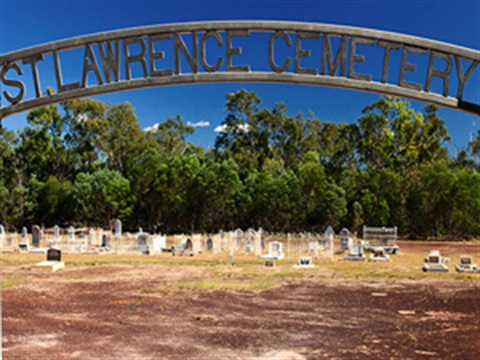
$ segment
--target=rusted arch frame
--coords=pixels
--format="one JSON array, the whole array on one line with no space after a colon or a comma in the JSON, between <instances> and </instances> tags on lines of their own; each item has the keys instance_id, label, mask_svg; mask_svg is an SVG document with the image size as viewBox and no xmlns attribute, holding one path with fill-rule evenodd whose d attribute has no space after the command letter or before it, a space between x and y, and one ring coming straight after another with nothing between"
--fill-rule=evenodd
<instances>
[{"instance_id":1,"label":"rusted arch frame","mask_svg":"<svg viewBox=\"0 0 480 360\"><path fill-rule=\"evenodd\" d=\"M13 105L0 108L0 119L13 114L38 107L82 97L127 90L159 86L201 83L247 82L282 83L337 87L393 95L430 103L480 115L480 105L462 102L458 99L433 93L427 93L386 83L370 82L342 77L318 75L315 76L295 73L249 72L238 73L232 72L222 72L218 73L204 73L172 75L167 77L149 77L122 81L72 90L44 97L32 99ZM215 21L171 24L134 28L93 34L49 43L5 54L0 56L0 65L21 60L35 54L44 54L81 47L92 43L165 33L183 33L195 31L199 32L213 30L221 31L232 30L248 30L254 32L272 32L278 30L288 32L314 32L341 35L393 42L405 45L457 55L470 60L480 61L480 52L470 49L437 41L407 35L383 31L354 27L324 24L278 21Z\"/></svg>"}]
</instances>

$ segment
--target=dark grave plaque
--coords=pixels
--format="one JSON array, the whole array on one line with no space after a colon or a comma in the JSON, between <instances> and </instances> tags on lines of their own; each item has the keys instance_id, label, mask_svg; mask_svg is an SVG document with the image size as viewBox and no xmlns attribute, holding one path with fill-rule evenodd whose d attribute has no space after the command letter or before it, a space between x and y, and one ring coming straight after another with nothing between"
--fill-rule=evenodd
<instances>
[{"instance_id":1,"label":"dark grave plaque","mask_svg":"<svg viewBox=\"0 0 480 360\"><path fill-rule=\"evenodd\" d=\"M47 261L61 261L61 250L56 248L51 248L47 250Z\"/></svg>"},{"instance_id":2,"label":"dark grave plaque","mask_svg":"<svg viewBox=\"0 0 480 360\"><path fill-rule=\"evenodd\" d=\"M110 241L110 236L106 235L108 234L103 234L102 239L102 245L100 246L105 247L110 247L111 242Z\"/></svg>"}]
</instances>

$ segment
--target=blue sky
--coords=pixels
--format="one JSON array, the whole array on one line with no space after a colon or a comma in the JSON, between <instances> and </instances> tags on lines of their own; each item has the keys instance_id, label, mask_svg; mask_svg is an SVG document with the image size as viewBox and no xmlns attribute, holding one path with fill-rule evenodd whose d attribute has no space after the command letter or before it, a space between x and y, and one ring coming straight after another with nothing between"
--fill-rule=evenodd
<instances>
[{"instance_id":1,"label":"blue sky","mask_svg":"<svg viewBox=\"0 0 480 360\"><path fill-rule=\"evenodd\" d=\"M480 46L480 1L341 1L105 1L18 1L0 0L0 53L5 53L48 42L87 34L132 27L180 22L219 20L278 20L301 21L356 26L402 33L437 40L479 50ZM224 107L226 94L243 88L257 93L265 106L271 108L278 101L285 102L292 116L300 112L307 115L310 110L322 121L353 122L360 117L362 108L378 99L380 95L330 88L272 84L232 84L202 84L162 87L102 95L95 98L112 104L128 101L134 106L142 129L179 114L190 123L208 122L210 126L197 128L189 140L205 147L213 146L216 134L214 130L225 117ZM453 139L451 147L452 152L466 146L471 132L479 127L478 117L453 110L442 108L439 115L445 120ZM467 89L466 99L480 104L479 85L480 71L478 67L470 81L477 84ZM16 130L25 126L26 113L8 117L2 121L4 126ZM418 110L424 107L422 103L412 102L413 107Z\"/></svg>"}]
</instances>

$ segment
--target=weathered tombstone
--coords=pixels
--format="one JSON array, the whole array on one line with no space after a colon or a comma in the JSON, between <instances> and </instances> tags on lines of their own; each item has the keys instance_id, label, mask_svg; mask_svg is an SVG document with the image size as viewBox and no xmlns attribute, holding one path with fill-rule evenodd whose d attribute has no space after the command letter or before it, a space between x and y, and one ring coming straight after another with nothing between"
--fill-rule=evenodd
<instances>
[{"instance_id":1,"label":"weathered tombstone","mask_svg":"<svg viewBox=\"0 0 480 360\"><path fill-rule=\"evenodd\" d=\"M277 241L273 241L268 244L269 248L269 254L278 259L282 259L284 256L283 249L283 245L282 243Z\"/></svg>"},{"instance_id":2,"label":"weathered tombstone","mask_svg":"<svg viewBox=\"0 0 480 360\"><path fill-rule=\"evenodd\" d=\"M340 231L340 242L341 250L344 251L348 250L349 246L349 240L351 240L351 234L348 229L344 228Z\"/></svg>"},{"instance_id":3,"label":"weathered tombstone","mask_svg":"<svg viewBox=\"0 0 480 360\"><path fill-rule=\"evenodd\" d=\"M109 235L104 233L102 236L102 240L101 247L106 248L110 248L111 244L110 236Z\"/></svg>"},{"instance_id":4,"label":"weathered tombstone","mask_svg":"<svg viewBox=\"0 0 480 360\"><path fill-rule=\"evenodd\" d=\"M202 245L201 247L202 241L202 235L200 234L193 234L191 238L192 244L192 252L196 253L198 254L202 252Z\"/></svg>"},{"instance_id":5,"label":"weathered tombstone","mask_svg":"<svg viewBox=\"0 0 480 360\"><path fill-rule=\"evenodd\" d=\"M27 229L26 227L22 227L21 236L20 242L18 246L19 246L19 251L22 252L28 252L29 250L29 242L27 236Z\"/></svg>"},{"instance_id":6,"label":"weathered tombstone","mask_svg":"<svg viewBox=\"0 0 480 360\"><path fill-rule=\"evenodd\" d=\"M254 252L254 241L255 231L252 229L248 229L246 232L246 243L245 252L250 253Z\"/></svg>"},{"instance_id":7,"label":"weathered tombstone","mask_svg":"<svg viewBox=\"0 0 480 360\"><path fill-rule=\"evenodd\" d=\"M262 251L262 247L261 243L262 239L262 234L259 232L254 231L256 230L250 229L249 232L252 240L253 251L255 255L260 255Z\"/></svg>"},{"instance_id":8,"label":"weathered tombstone","mask_svg":"<svg viewBox=\"0 0 480 360\"><path fill-rule=\"evenodd\" d=\"M40 246L40 242L42 239L42 233L40 228L38 225L34 225L32 228L32 246L34 247L38 247Z\"/></svg>"},{"instance_id":9,"label":"weathered tombstone","mask_svg":"<svg viewBox=\"0 0 480 360\"><path fill-rule=\"evenodd\" d=\"M121 237L122 233L122 223L118 218L114 223L114 236L117 237Z\"/></svg>"},{"instance_id":10,"label":"weathered tombstone","mask_svg":"<svg viewBox=\"0 0 480 360\"><path fill-rule=\"evenodd\" d=\"M283 244L277 241L273 241L268 244L268 253L264 255L261 255L260 258L265 260L265 267L274 267L275 265L275 260L279 260L284 258L283 248Z\"/></svg>"},{"instance_id":11,"label":"weathered tombstone","mask_svg":"<svg viewBox=\"0 0 480 360\"><path fill-rule=\"evenodd\" d=\"M349 248L349 253L345 259L347 261L365 261L365 257L363 253L363 246L360 244L352 244Z\"/></svg>"},{"instance_id":12,"label":"weathered tombstone","mask_svg":"<svg viewBox=\"0 0 480 360\"><path fill-rule=\"evenodd\" d=\"M68 229L68 240L70 241L74 241L75 239L75 230L71 225Z\"/></svg>"},{"instance_id":13,"label":"weathered tombstone","mask_svg":"<svg viewBox=\"0 0 480 360\"><path fill-rule=\"evenodd\" d=\"M92 245L96 243L96 233L95 229L91 228L89 229L88 244L88 245Z\"/></svg>"},{"instance_id":14,"label":"weathered tombstone","mask_svg":"<svg viewBox=\"0 0 480 360\"><path fill-rule=\"evenodd\" d=\"M330 226L328 226L324 234L324 235L326 239L326 246L328 246L328 248L330 255L330 260L333 261L334 240L334 238L335 234L333 228Z\"/></svg>"},{"instance_id":15,"label":"weathered tombstone","mask_svg":"<svg viewBox=\"0 0 480 360\"><path fill-rule=\"evenodd\" d=\"M320 247L319 248L320 243L319 245L318 241L309 241L308 244L308 252L311 253L313 252L314 253L317 255L318 255Z\"/></svg>"},{"instance_id":16,"label":"weathered tombstone","mask_svg":"<svg viewBox=\"0 0 480 360\"><path fill-rule=\"evenodd\" d=\"M240 249L243 247L243 235L244 235L242 230L240 229L236 229L234 233L235 234L236 246L239 250Z\"/></svg>"},{"instance_id":17,"label":"weathered tombstone","mask_svg":"<svg viewBox=\"0 0 480 360\"><path fill-rule=\"evenodd\" d=\"M135 249L143 254L149 254L149 249L147 241L149 236L148 233L140 232L142 233L138 233L135 238Z\"/></svg>"},{"instance_id":18,"label":"weathered tombstone","mask_svg":"<svg viewBox=\"0 0 480 360\"><path fill-rule=\"evenodd\" d=\"M184 252L193 252L193 244L190 238L184 238L182 241L182 247Z\"/></svg>"},{"instance_id":19,"label":"weathered tombstone","mask_svg":"<svg viewBox=\"0 0 480 360\"><path fill-rule=\"evenodd\" d=\"M257 233L259 234L260 238L260 243L261 249L265 249L265 235L263 230L261 227L259 228Z\"/></svg>"},{"instance_id":20,"label":"weathered tombstone","mask_svg":"<svg viewBox=\"0 0 480 360\"><path fill-rule=\"evenodd\" d=\"M58 241L60 237L60 229L58 225L55 225L53 228L53 236L55 241Z\"/></svg>"},{"instance_id":21,"label":"weathered tombstone","mask_svg":"<svg viewBox=\"0 0 480 360\"><path fill-rule=\"evenodd\" d=\"M209 237L206 242L206 251L208 252L212 252L213 250L213 242L212 238Z\"/></svg>"},{"instance_id":22,"label":"weathered tombstone","mask_svg":"<svg viewBox=\"0 0 480 360\"><path fill-rule=\"evenodd\" d=\"M26 226L22 227L21 236L22 242L28 242L27 238L28 234L28 231L26 227L24 227Z\"/></svg>"}]
</instances>

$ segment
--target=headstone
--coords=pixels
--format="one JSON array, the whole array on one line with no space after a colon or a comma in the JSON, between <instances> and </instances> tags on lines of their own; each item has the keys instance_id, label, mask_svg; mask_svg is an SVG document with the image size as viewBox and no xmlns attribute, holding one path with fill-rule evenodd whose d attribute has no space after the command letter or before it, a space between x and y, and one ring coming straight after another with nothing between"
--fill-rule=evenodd
<instances>
[{"instance_id":1,"label":"headstone","mask_svg":"<svg viewBox=\"0 0 480 360\"><path fill-rule=\"evenodd\" d=\"M348 250L349 246L349 241L352 241L351 234L348 229L344 228L340 231L340 240L341 250L344 251Z\"/></svg>"},{"instance_id":2,"label":"headstone","mask_svg":"<svg viewBox=\"0 0 480 360\"><path fill-rule=\"evenodd\" d=\"M269 254L278 259L282 259L284 256L283 249L283 245L281 242L273 241L268 244L269 250Z\"/></svg>"},{"instance_id":3,"label":"headstone","mask_svg":"<svg viewBox=\"0 0 480 360\"><path fill-rule=\"evenodd\" d=\"M265 262L264 266L267 267L275 267L275 258L265 258Z\"/></svg>"},{"instance_id":4,"label":"headstone","mask_svg":"<svg viewBox=\"0 0 480 360\"><path fill-rule=\"evenodd\" d=\"M326 246L328 246L330 256L330 260L333 261L334 243L334 236L335 234L332 227L330 226L328 226L324 234L326 239Z\"/></svg>"},{"instance_id":5,"label":"headstone","mask_svg":"<svg viewBox=\"0 0 480 360\"><path fill-rule=\"evenodd\" d=\"M284 258L283 248L283 244L277 241L273 241L268 244L268 253L265 255L259 256L263 259L268 260L268 259L279 260Z\"/></svg>"},{"instance_id":6,"label":"headstone","mask_svg":"<svg viewBox=\"0 0 480 360\"><path fill-rule=\"evenodd\" d=\"M102 240L101 247L106 248L110 248L111 244L110 237L108 234L103 234L102 236Z\"/></svg>"},{"instance_id":7,"label":"headstone","mask_svg":"<svg viewBox=\"0 0 480 360\"><path fill-rule=\"evenodd\" d=\"M5 238L5 231L3 225L0 224L0 246L3 246Z\"/></svg>"},{"instance_id":8,"label":"headstone","mask_svg":"<svg viewBox=\"0 0 480 360\"><path fill-rule=\"evenodd\" d=\"M211 252L213 251L213 242L212 238L208 238L206 242L206 251Z\"/></svg>"},{"instance_id":9,"label":"headstone","mask_svg":"<svg viewBox=\"0 0 480 360\"><path fill-rule=\"evenodd\" d=\"M147 233L141 232L142 233L138 233L135 238L135 248L138 252L139 251L144 254L148 254L149 252L148 243L147 243L149 235Z\"/></svg>"},{"instance_id":10,"label":"headstone","mask_svg":"<svg viewBox=\"0 0 480 360\"><path fill-rule=\"evenodd\" d=\"M428 272L448 272L449 270L448 268L444 263L449 261L450 260L441 256L439 251L437 250L432 250L429 255L425 258L425 262L423 267L423 271Z\"/></svg>"},{"instance_id":11,"label":"headstone","mask_svg":"<svg viewBox=\"0 0 480 360\"><path fill-rule=\"evenodd\" d=\"M314 268L315 266L312 262L312 258L310 257L300 257L298 262L295 266L294 264L294 268Z\"/></svg>"},{"instance_id":12,"label":"headstone","mask_svg":"<svg viewBox=\"0 0 480 360\"><path fill-rule=\"evenodd\" d=\"M22 226L21 236L22 242L28 242L27 238L28 232L27 228L24 226L23 228Z\"/></svg>"},{"instance_id":13,"label":"headstone","mask_svg":"<svg viewBox=\"0 0 480 360\"><path fill-rule=\"evenodd\" d=\"M47 250L47 261L61 261L62 259L61 249L52 247Z\"/></svg>"},{"instance_id":14,"label":"headstone","mask_svg":"<svg viewBox=\"0 0 480 360\"><path fill-rule=\"evenodd\" d=\"M38 225L34 225L32 228L32 246L34 247L38 247L40 246L40 242L42 239L42 233L40 228Z\"/></svg>"},{"instance_id":15,"label":"headstone","mask_svg":"<svg viewBox=\"0 0 480 360\"><path fill-rule=\"evenodd\" d=\"M265 249L265 235L263 230L261 227L259 228L257 233L259 234L260 238L260 243L261 249Z\"/></svg>"},{"instance_id":16,"label":"headstone","mask_svg":"<svg viewBox=\"0 0 480 360\"><path fill-rule=\"evenodd\" d=\"M477 264L473 263L473 259L472 256L468 255L461 255L460 258L460 263L455 265L456 271L460 273L480 273L480 269L478 268Z\"/></svg>"},{"instance_id":17,"label":"headstone","mask_svg":"<svg viewBox=\"0 0 480 360\"><path fill-rule=\"evenodd\" d=\"M60 237L60 229L58 225L55 225L53 228L53 236L55 241L58 241Z\"/></svg>"},{"instance_id":18,"label":"headstone","mask_svg":"<svg viewBox=\"0 0 480 360\"><path fill-rule=\"evenodd\" d=\"M53 272L64 268L64 263L62 260L62 251L58 248L52 247L47 249L46 254L46 261L44 261L34 265L33 269L37 271L42 271Z\"/></svg>"},{"instance_id":19,"label":"headstone","mask_svg":"<svg viewBox=\"0 0 480 360\"><path fill-rule=\"evenodd\" d=\"M200 234L193 234L191 238L192 244L192 252L197 253L201 253L202 251L202 246L201 248L202 240L202 235Z\"/></svg>"},{"instance_id":20,"label":"headstone","mask_svg":"<svg viewBox=\"0 0 480 360\"><path fill-rule=\"evenodd\" d=\"M184 238L182 241L182 247L184 252L192 252L193 250L193 244L190 238Z\"/></svg>"},{"instance_id":21,"label":"headstone","mask_svg":"<svg viewBox=\"0 0 480 360\"><path fill-rule=\"evenodd\" d=\"M122 222L118 219L117 219L114 224L114 236L117 237L121 237L122 233Z\"/></svg>"},{"instance_id":22,"label":"headstone","mask_svg":"<svg viewBox=\"0 0 480 360\"><path fill-rule=\"evenodd\" d=\"M248 229L246 232L246 243L245 252L250 253L254 252L254 245L255 231L252 229Z\"/></svg>"},{"instance_id":23,"label":"headstone","mask_svg":"<svg viewBox=\"0 0 480 360\"><path fill-rule=\"evenodd\" d=\"M29 250L29 244L27 236L27 231L26 227L22 227L21 235L21 239L19 245L18 243L19 251L22 252L28 252Z\"/></svg>"},{"instance_id":24,"label":"headstone","mask_svg":"<svg viewBox=\"0 0 480 360\"><path fill-rule=\"evenodd\" d=\"M360 244L352 244L349 248L349 253L345 259L343 260L350 261L365 261L365 257L363 253L363 246Z\"/></svg>"},{"instance_id":25,"label":"headstone","mask_svg":"<svg viewBox=\"0 0 480 360\"><path fill-rule=\"evenodd\" d=\"M74 241L75 239L75 230L71 225L68 229L68 240L70 241Z\"/></svg>"},{"instance_id":26,"label":"headstone","mask_svg":"<svg viewBox=\"0 0 480 360\"><path fill-rule=\"evenodd\" d=\"M236 245L238 249L241 249L243 246L243 235L244 235L242 230L241 229L237 229L235 232Z\"/></svg>"},{"instance_id":27,"label":"headstone","mask_svg":"<svg viewBox=\"0 0 480 360\"><path fill-rule=\"evenodd\" d=\"M148 249L149 251L149 255L152 255L159 254L163 251L161 250L166 247L166 237L164 234L163 236L159 235L154 235L147 240Z\"/></svg>"},{"instance_id":28,"label":"headstone","mask_svg":"<svg viewBox=\"0 0 480 360\"><path fill-rule=\"evenodd\" d=\"M389 255L385 253L386 252L382 249L376 249L373 254L370 256L369 261L376 262L389 262L390 260L390 259Z\"/></svg>"},{"instance_id":29,"label":"headstone","mask_svg":"<svg viewBox=\"0 0 480 360\"><path fill-rule=\"evenodd\" d=\"M96 242L96 233L95 229L91 228L89 230L88 245L94 245Z\"/></svg>"}]
</instances>

